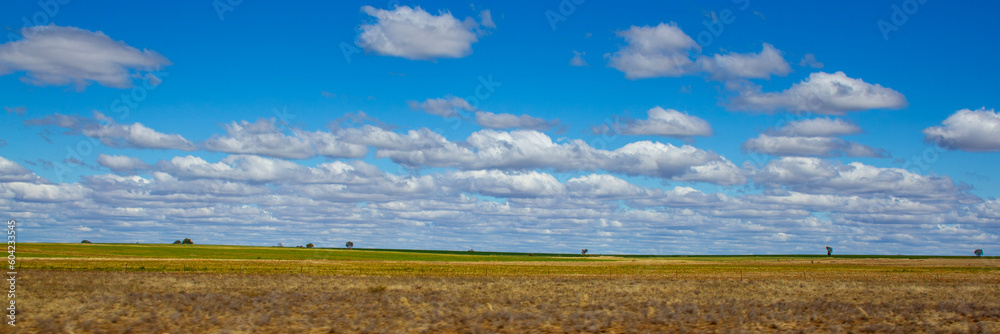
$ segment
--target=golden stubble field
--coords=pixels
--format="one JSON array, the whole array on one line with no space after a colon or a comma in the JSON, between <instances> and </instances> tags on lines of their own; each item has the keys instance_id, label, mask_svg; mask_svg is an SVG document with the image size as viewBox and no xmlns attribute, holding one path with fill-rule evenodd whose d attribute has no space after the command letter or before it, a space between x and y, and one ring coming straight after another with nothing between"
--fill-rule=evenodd
<instances>
[{"instance_id":1,"label":"golden stubble field","mask_svg":"<svg viewBox=\"0 0 1000 334\"><path fill-rule=\"evenodd\" d=\"M996 259L793 259L761 261L635 260L535 263L436 263L413 261L262 261L221 260L188 262L165 259L52 259L27 260L26 267L57 269L23 269L19 275L20 309L16 333L499 333L576 333L747 332L1000 333L1000 273ZM272 267L283 268L274 274L262 269ZM343 270L323 271L325 267L338 267ZM236 267L257 269L234 272Z\"/></svg>"}]
</instances>

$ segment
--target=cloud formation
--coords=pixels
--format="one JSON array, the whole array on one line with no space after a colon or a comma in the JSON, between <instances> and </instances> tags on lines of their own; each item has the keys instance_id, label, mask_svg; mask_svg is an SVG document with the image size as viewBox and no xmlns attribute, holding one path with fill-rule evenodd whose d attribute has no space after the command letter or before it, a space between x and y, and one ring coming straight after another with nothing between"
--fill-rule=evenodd
<instances>
[{"instance_id":1,"label":"cloud formation","mask_svg":"<svg viewBox=\"0 0 1000 334\"><path fill-rule=\"evenodd\" d=\"M839 71L834 73L819 72L810 74L808 78L784 91L763 93L755 90L744 91L730 101L730 108L737 110L772 112L782 110L794 113L812 113L826 115L843 115L848 112L861 111L873 109L901 109L908 105L906 98L900 93L892 89L876 84L871 84L862 80L848 77L845 73Z\"/></svg>"},{"instance_id":2,"label":"cloud formation","mask_svg":"<svg viewBox=\"0 0 1000 334\"><path fill-rule=\"evenodd\" d=\"M429 114L437 115L446 118L466 118L461 112L474 112L474 121L482 127L492 129L516 129L547 130L560 125L558 120L548 120L528 115L516 115L504 113L494 113L480 110L471 105L468 101L462 98L451 96L440 98L430 98L421 102L412 100L407 102L409 107L414 110L422 110Z\"/></svg>"},{"instance_id":3,"label":"cloud formation","mask_svg":"<svg viewBox=\"0 0 1000 334\"><path fill-rule=\"evenodd\" d=\"M772 75L785 76L792 70L782 56L781 52L768 43L764 43L761 52L754 54L747 54L729 53L724 55L720 54L709 56L699 56L696 62L697 66L715 80L721 81L737 79L767 79Z\"/></svg>"},{"instance_id":4,"label":"cloud formation","mask_svg":"<svg viewBox=\"0 0 1000 334\"><path fill-rule=\"evenodd\" d=\"M407 102L409 107L414 110L422 110L429 114L440 116L446 118L462 118L460 111L476 111L478 110L463 98L451 96L447 96L442 98L431 98L427 99L422 102L412 100Z\"/></svg>"},{"instance_id":5,"label":"cloud formation","mask_svg":"<svg viewBox=\"0 0 1000 334\"><path fill-rule=\"evenodd\" d=\"M492 112L478 111L474 114L476 123L485 128L494 129L517 129L538 130L543 131L558 126L559 122L546 120L542 118L535 117L528 115L516 115L504 113L497 114Z\"/></svg>"},{"instance_id":6,"label":"cloud formation","mask_svg":"<svg viewBox=\"0 0 1000 334\"><path fill-rule=\"evenodd\" d=\"M777 129L771 129L757 137L748 140L742 144L742 149L746 151L768 154L778 156L806 156L833 157L845 155L852 157L888 157L888 153L881 149L874 148L854 142L844 140L836 136L856 134L862 132L858 126L841 119L817 118L789 122L789 123Z\"/></svg>"},{"instance_id":7,"label":"cloud formation","mask_svg":"<svg viewBox=\"0 0 1000 334\"><path fill-rule=\"evenodd\" d=\"M453 143L428 130L410 131L406 136L367 126L364 131L351 131L350 139L359 142L366 142L377 148L376 156L410 167L454 167L467 170L496 169L506 170L553 169L557 171L590 171L601 170L629 175L638 175L682 181L703 182L725 185L745 183L745 177L740 169L718 154L686 145L679 147L669 144L647 141L634 142L612 151L596 149L581 140L572 140L562 143L556 143L546 134L531 130L519 130L507 132L491 130L481 130L470 135L464 145Z\"/></svg>"},{"instance_id":8,"label":"cloud formation","mask_svg":"<svg viewBox=\"0 0 1000 334\"><path fill-rule=\"evenodd\" d=\"M702 51L698 44L678 27L676 23L661 23L656 26L633 26L626 30L617 32L618 36L625 39L626 44L610 56L609 66L623 72L628 79L639 79L661 77L675 77L704 74L713 80L724 81L743 79L753 79L768 78L772 75L786 76L791 70L780 51L765 42L760 53L743 54L735 53L708 55L700 55L692 60L692 55Z\"/></svg>"},{"instance_id":9,"label":"cloud formation","mask_svg":"<svg viewBox=\"0 0 1000 334\"><path fill-rule=\"evenodd\" d=\"M97 160L98 164L111 170L116 173L129 175L138 173L138 172L150 169L152 166L137 158L119 155L115 155L99 154Z\"/></svg>"},{"instance_id":10,"label":"cloud formation","mask_svg":"<svg viewBox=\"0 0 1000 334\"><path fill-rule=\"evenodd\" d=\"M959 240L995 241L997 236L989 228L1000 224L1000 203L970 196L948 178L918 175L901 169L879 168L858 163L845 164L813 158L784 158L771 161L759 170L748 171L765 189L763 193L727 195L684 187L648 188L609 174L593 173L569 177L538 170L466 170L429 172L425 175L394 175L362 161L331 161L310 167L286 160L249 155L233 155L214 162L191 156L178 156L151 164L143 175L86 175L78 183L54 184L40 178L10 159L0 158L0 206L20 219L38 224L40 240L57 241L81 238L80 232L90 239L126 238L142 242L164 242L163 236L183 232L199 235L205 243L239 242L260 245L310 243L333 245L344 239L361 240L373 247L416 247L430 239L449 249L485 248L530 251L559 251L581 245L607 252L690 254L721 253L778 247L810 251L817 241L837 234L833 247L863 247L867 252L948 251ZM104 160L134 165L135 158L109 156ZM665 238L673 240L667 249L647 248ZM920 228L929 224L941 224L942 228ZM953 236L942 240L942 231Z\"/></svg>"},{"instance_id":11,"label":"cloud formation","mask_svg":"<svg viewBox=\"0 0 1000 334\"><path fill-rule=\"evenodd\" d=\"M419 7L399 6L392 10L380 9L369 6L362 6L361 11L375 18L375 22L360 25L361 32L358 38L358 44L366 50L382 55L399 57L414 60L431 60L441 58L461 58L472 54L472 44L478 41L478 35L485 32L484 28L489 29L496 28L489 11L481 12L481 23L468 18L463 21L457 19L450 12L442 11L437 15L431 14Z\"/></svg>"},{"instance_id":12,"label":"cloud formation","mask_svg":"<svg viewBox=\"0 0 1000 334\"><path fill-rule=\"evenodd\" d=\"M95 111L93 119L77 116L72 116L56 114L37 119L32 119L24 122L29 125L42 126L54 126L68 129L67 133L85 136L98 139L104 144L110 147L148 149L173 149L191 151L198 149L193 143L178 134L165 134L145 126L141 123L124 124L118 123L113 119Z\"/></svg>"},{"instance_id":13,"label":"cloud formation","mask_svg":"<svg viewBox=\"0 0 1000 334\"><path fill-rule=\"evenodd\" d=\"M74 27L48 25L22 28L21 33L23 39L0 44L0 76L23 71L25 75L21 80L28 84L39 86L60 86L73 84L80 90L94 81L105 87L122 88L131 88L134 80L142 74L159 70L171 64L169 60L155 51L145 49L139 50L121 41L115 41L101 31L94 32Z\"/></svg>"},{"instance_id":14,"label":"cloud formation","mask_svg":"<svg viewBox=\"0 0 1000 334\"><path fill-rule=\"evenodd\" d=\"M689 50L700 50L700 48L691 37L684 33L675 22L668 23L661 23L654 27L648 26L633 26L626 30L617 32L618 36L625 39L627 44L611 55L609 66L625 73L626 79L638 79L658 77L678 77L691 73L691 66L693 62L687 54Z\"/></svg>"},{"instance_id":15,"label":"cloud formation","mask_svg":"<svg viewBox=\"0 0 1000 334\"><path fill-rule=\"evenodd\" d=\"M922 131L925 136L925 140L947 149L975 152L985 152L1000 151L1000 114L992 109L988 110L984 107L977 110L963 109L957 111L944 120L941 126L928 127Z\"/></svg>"},{"instance_id":16,"label":"cloud formation","mask_svg":"<svg viewBox=\"0 0 1000 334\"><path fill-rule=\"evenodd\" d=\"M708 122L698 117L672 109L667 109L657 106L647 111L648 118L644 120L625 119L621 122L616 122L612 125L605 124L600 126L592 127L592 131L596 134L611 132L629 135L651 135L680 138L699 136L711 136L714 132Z\"/></svg>"},{"instance_id":17,"label":"cloud formation","mask_svg":"<svg viewBox=\"0 0 1000 334\"><path fill-rule=\"evenodd\" d=\"M290 129L291 134L286 134L273 119L260 119L253 123L246 121L234 122L224 125L227 135L214 135L204 142L204 146L207 150L227 153L250 154L290 159L305 159L317 156L344 158L359 158L365 156L368 151L367 147L346 142L333 133L322 131L307 131L296 128Z\"/></svg>"}]
</instances>

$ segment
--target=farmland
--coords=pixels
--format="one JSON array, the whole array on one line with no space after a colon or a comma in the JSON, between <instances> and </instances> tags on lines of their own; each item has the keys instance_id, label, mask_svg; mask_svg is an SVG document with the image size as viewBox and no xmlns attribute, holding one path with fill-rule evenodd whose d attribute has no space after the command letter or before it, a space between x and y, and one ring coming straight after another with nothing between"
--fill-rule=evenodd
<instances>
[{"instance_id":1,"label":"farmland","mask_svg":"<svg viewBox=\"0 0 1000 334\"><path fill-rule=\"evenodd\" d=\"M717 331L932 332L1000 332L1000 260L993 258L945 257L795 256L595 256L474 252L320 249L191 245L24 244L19 247L21 308L17 332L247 332L608 332Z\"/></svg>"}]
</instances>

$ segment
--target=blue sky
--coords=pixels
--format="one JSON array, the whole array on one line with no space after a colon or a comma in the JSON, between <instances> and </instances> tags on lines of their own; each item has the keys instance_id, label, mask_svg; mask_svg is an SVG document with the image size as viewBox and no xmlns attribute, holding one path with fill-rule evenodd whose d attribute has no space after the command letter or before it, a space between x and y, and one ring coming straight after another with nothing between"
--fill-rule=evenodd
<instances>
[{"instance_id":1,"label":"blue sky","mask_svg":"<svg viewBox=\"0 0 1000 334\"><path fill-rule=\"evenodd\" d=\"M683 1L658 4L587 1L491 2L298 2L287 4L228 0L172 3L60 1L4 3L0 18L6 29L0 45L0 141L0 211L23 224L22 242L169 242L186 237L209 244L342 246L348 239L361 247L573 252L585 247L596 253L715 254L822 253L827 245L844 254L970 254L975 248L994 249L1000 235L1000 181L994 171L1000 163L1000 131L996 23L1000 13L996 4L960 1L875 1L837 2Z\"/></svg>"}]
</instances>

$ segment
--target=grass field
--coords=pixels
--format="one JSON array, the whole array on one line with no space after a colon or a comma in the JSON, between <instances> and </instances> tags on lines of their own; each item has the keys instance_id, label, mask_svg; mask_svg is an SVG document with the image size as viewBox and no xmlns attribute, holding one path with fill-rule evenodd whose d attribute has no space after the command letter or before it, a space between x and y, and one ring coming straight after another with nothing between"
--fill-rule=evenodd
<instances>
[{"instance_id":1,"label":"grass field","mask_svg":"<svg viewBox=\"0 0 1000 334\"><path fill-rule=\"evenodd\" d=\"M718 332L1000 332L1000 259L993 257L819 256L617 256L428 251L318 249L195 245L72 244L19 244L19 321L15 331L26 333L224 332L239 333L282 332L487 332Z\"/></svg>"}]
</instances>

